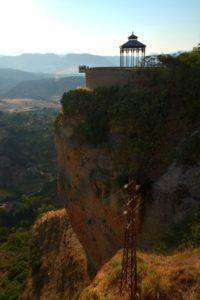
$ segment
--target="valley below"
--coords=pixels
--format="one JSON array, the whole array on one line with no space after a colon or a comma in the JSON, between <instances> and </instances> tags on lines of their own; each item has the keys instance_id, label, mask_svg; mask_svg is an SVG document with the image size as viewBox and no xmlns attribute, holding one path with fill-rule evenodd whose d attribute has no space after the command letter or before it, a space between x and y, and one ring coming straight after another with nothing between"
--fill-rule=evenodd
<instances>
[{"instance_id":1,"label":"valley below","mask_svg":"<svg viewBox=\"0 0 200 300\"><path fill-rule=\"evenodd\" d=\"M35 110L51 109L55 110L59 110L60 108L60 106L59 99L55 99L51 101L47 100L39 100L35 101L34 99L3 99L5 100L0 100L0 112L19 113L27 112Z\"/></svg>"},{"instance_id":2,"label":"valley below","mask_svg":"<svg viewBox=\"0 0 200 300\"><path fill-rule=\"evenodd\" d=\"M75 76L55 80L43 74L36 75L12 72L3 70L0 74L4 74L0 79L2 95L15 93L8 98L2 96L0 102L0 300L130 300L128 287L121 296L119 290L122 271L122 258L125 231L127 224L126 215L129 196L125 188L131 176L140 187L137 197L139 205L136 215L137 223L137 256L138 292L141 300L200 300L200 132L199 123L200 99L199 52L192 51L177 57L163 56L164 68L139 68L132 71L133 81L124 86L116 86L91 90L84 88L84 78ZM10 76L9 85L6 85L5 74ZM51 72L51 65L45 71ZM103 59L97 58L100 65ZM36 96L30 98L27 93Z\"/></svg>"}]
</instances>

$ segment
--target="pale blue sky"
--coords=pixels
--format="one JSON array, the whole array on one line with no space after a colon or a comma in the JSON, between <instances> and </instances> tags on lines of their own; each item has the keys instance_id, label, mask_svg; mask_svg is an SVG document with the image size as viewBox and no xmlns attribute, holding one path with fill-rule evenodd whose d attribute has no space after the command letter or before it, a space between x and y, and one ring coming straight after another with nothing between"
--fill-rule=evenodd
<instances>
[{"instance_id":1,"label":"pale blue sky","mask_svg":"<svg viewBox=\"0 0 200 300\"><path fill-rule=\"evenodd\" d=\"M170 52L182 50L189 50L198 43L200 42L200 0L109 0L0 0L0 33L1 37L0 50L0 54L16 54L26 52L53 52L62 54L71 52L78 53L90 53L104 55L117 55L119 51L119 45L126 41L128 35L134 30L135 34L139 36L139 40L147 45L147 49L149 53L156 52Z\"/></svg>"}]
</instances>

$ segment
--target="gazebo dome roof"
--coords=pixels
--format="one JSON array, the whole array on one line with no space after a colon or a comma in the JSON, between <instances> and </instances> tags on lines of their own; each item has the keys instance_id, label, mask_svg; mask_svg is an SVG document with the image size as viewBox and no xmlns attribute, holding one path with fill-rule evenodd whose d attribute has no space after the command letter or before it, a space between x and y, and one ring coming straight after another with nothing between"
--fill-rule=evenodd
<instances>
[{"instance_id":1,"label":"gazebo dome roof","mask_svg":"<svg viewBox=\"0 0 200 300\"><path fill-rule=\"evenodd\" d=\"M133 33L131 34L133 35L129 36L129 40L120 47L121 48L125 49L130 48L144 48L147 46L137 40L138 37Z\"/></svg>"},{"instance_id":2,"label":"gazebo dome roof","mask_svg":"<svg viewBox=\"0 0 200 300\"><path fill-rule=\"evenodd\" d=\"M129 40L133 39L137 39L138 37L136 35L135 36L133 32L130 37L129 35Z\"/></svg>"}]
</instances>

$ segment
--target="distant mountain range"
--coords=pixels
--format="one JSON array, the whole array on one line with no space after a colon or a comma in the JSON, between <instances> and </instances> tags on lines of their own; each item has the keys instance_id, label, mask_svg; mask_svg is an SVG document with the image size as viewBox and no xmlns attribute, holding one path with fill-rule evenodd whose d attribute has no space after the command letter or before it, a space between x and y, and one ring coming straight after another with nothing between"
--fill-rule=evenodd
<instances>
[{"instance_id":1,"label":"distant mountain range","mask_svg":"<svg viewBox=\"0 0 200 300\"><path fill-rule=\"evenodd\" d=\"M13 88L2 96L1 98L11 99L14 98L21 98L44 100L49 100L53 97L57 96L61 97L63 93L75 88L79 87L83 87L85 85L85 81L83 76L70 76L72 77L57 78L59 79L53 78L49 78L45 79L35 80L24 81L20 83Z\"/></svg>"},{"instance_id":2,"label":"distant mountain range","mask_svg":"<svg viewBox=\"0 0 200 300\"><path fill-rule=\"evenodd\" d=\"M18 56L0 56L0 68L9 68L28 72L57 74L64 75L69 74L67 75L78 74L78 65L86 65L91 67L94 66L100 67L101 66L119 66L119 57L115 56L102 56L87 54L69 54L65 55L47 54L23 54Z\"/></svg>"},{"instance_id":3,"label":"distant mountain range","mask_svg":"<svg viewBox=\"0 0 200 300\"><path fill-rule=\"evenodd\" d=\"M85 86L85 81L83 76L78 76L78 69L79 65L95 66L99 67L104 66L117 66L119 62L119 58L116 56L102 56L87 54L69 54L65 55L47 54L24 54L17 56L0 56L0 99L7 98L21 98L44 99L49 99L54 96L61 96L63 92L76 88L78 86Z\"/></svg>"},{"instance_id":4,"label":"distant mountain range","mask_svg":"<svg viewBox=\"0 0 200 300\"><path fill-rule=\"evenodd\" d=\"M0 69L0 95L5 93L7 92L18 84L26 80L35 80L42 79L50 77L52 77L52 75L46 74L42 74L26 72L18 70L10 69Z\"/></svg>"},{"instance_id":5,"label":"distant mountain range","mask_svg":"<svg viewBox=\"0 0 200 300\"><path fill-rule=\"evenodd\" d=\"M74 89L80 86L85 86L85 80L83 76L54 77L56 75L47 74L33 73L10 69L0 69L0 99L24 98L48 100L55 96L62 96L63 93L71 89Z\"/></svg>"}]
</instances>

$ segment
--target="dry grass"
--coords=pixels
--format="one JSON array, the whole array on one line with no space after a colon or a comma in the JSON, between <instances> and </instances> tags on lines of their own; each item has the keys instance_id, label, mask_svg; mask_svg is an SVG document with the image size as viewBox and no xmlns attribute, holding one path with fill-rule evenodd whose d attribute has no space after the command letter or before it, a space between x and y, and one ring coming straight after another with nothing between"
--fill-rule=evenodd
<instances>
[{"instance_id":1,"label":"dry grass","mask_svg":"<svg viewBox=\"0 0 200 300\"><path fill-rule=\"evenodd\" d=\"M141 298L152 300L156 299L167 300L196 300L200 299L200 249L182 252L169 256L165 256L143 253L138 253L138 263L139 285L141 292ZM83 291L80 299L106 299L110 300L119 299L130 299L126 293L121 298L119 295L119 283L121 271L121 252L120 250L112 260L105 264L89 287ZM90 298L90 295L95 295L96 298Z\"/></svg>"}]
</instances>

